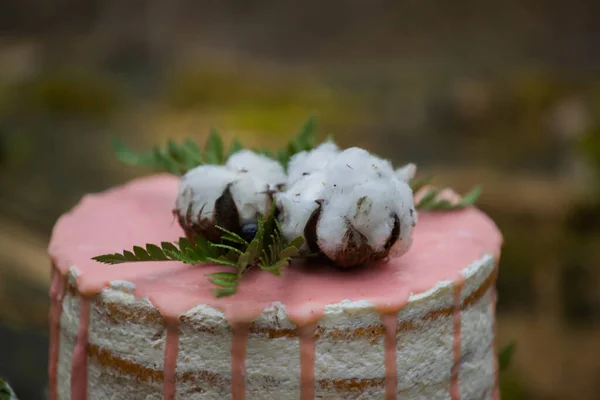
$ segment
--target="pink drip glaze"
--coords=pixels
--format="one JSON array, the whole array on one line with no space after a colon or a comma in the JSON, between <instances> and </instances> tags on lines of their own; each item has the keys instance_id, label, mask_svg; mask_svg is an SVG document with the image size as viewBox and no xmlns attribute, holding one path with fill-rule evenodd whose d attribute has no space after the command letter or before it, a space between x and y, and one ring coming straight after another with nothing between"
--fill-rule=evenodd
<instances>
[{"instance_id":1,"label":"pink drip glaze","mask_svg":"<svg viewBox=\"0 0 600 400\"><path fill-rule=\"evenodd\" d=\"M87 398L87 351L89 327L90 315L90 299L82 295L80 299L80 311L79 324L77 336L77 342L73 353L71 377L71 399L84 400Z\"/></svg>"},{"instance_id":2,"label":"pink drip glaze","mask_svg":"<svg viewBox=\"0 0 600 400\"><path fill-rule=\"evenodd\" d=\"M453 347L453 356L454 360L451 372L451 383L450 392L452 400L460 400L459 379L461 352L461 294L464 281L462 277L455 280L454 289L453 316L453 328L454 332Z\"/></svg>"},{"instance_id":3,"label":"pink drip glaze","mask_svg":"<svg viewBox=\"0 0 600 400\"><path fill-rule=\"evenodd\" d=\"M398 321L398 317L396 313L391 314L387 313L381 315L382 323L385 329L385 368L386 372L385 379L385 400L397 400L397 365L396 361L397 353L397 337L396 333Z\"/></svg>"},{"instance_id":4,"label":"pink drip glaze","mask_svg":"<svg viewBox=\"0 0 600 400\"><path fill-rule=\"evenodd\" d=\"M238 322L233 325L232 328L233 337L231 355L231 370L232 376L231 380L232 390L232 400L245 400L245 388L246 384L245 379L245 371L246 349L248 334L250 326L250 322Z\"/></svg>"},{"instance_id":5,"label":"pink drip glaze","mask_svg":"<svg viewBox=\"0 0 600 400\"><path fill-rule=\"evenodd\" d=\"M206 279L206 274L222 270L220 266L191 266L176 262L147 262L123 264L116 266L102 265L90 259L94 256L129 249L134 245L175 240L184 234L173 218L171 212L177 193L178 180L175 176L162 175L143 178L104 193L86 196L74 210L62 216L55 226L48 251L64 276L73 265L79 273L76 277L78 290L85 295L95 295L114 280L123 280L135 283L135 297L147 297L166 319L176 319L194 306L206 304L222 311L235 331L233 360L239 363L231 369L240 372L244 356L240 349L245 349L246 338L241 338L242 333L248 331L235 326L245 326L261 314L262 310L276 301L284 304L291 319L299 326L306 326L318 321L323 314L326 305L339 303L343 300L368 300L380 312L397 312L405 305L411 293L419 293L429 290L439 281L454 280L463 268L485 255L498 253L502 242L500 233L495 225L485 214L474 208L448 213L420 213L411 249L405 256L369 267L343 271L327 266L296 262L279 278L254 269L246 274L235 295L218 299L214 297L212 284Z\"/></svg>"},{"instance_id":6,"label":"pink drip glaze","mask_svg":"<svg viewBox=\"0 0 600 400\"><path fill-rule=\"evenodd\" d=\"M301 400L313 400L315 395L315 375L314 371L315 359L315 340L316 324L311 324L300 328L299 327L300 347L300 366L301 396Z\"/></svg>"},{"instance_id":7,"label":"pink drip glaze","mask_svg":"<svg viewBox=\"0 0 600 400\"><path fill-rule=\"evenodd\" d=\"M493 365L495 377L495 385L492 396L493 400L500 400L499 385L499 367L497 355L497 343L496 339L497 335L496 314L497 300L497 290L494 284L491 290L492 299L491 300L492 315L493 343L493 353L494 351L493 361L494 365ZM498 272L498 265L496 265L495 274L497 278Z\"/></svg>"},{"instance_id":8,"label":"pink drip glaze","mask_svg":"<svg viewBox=\"0 0 600 400\"><path fill-rule=\"evenodd\" d=\"M178 321L166 320L166 337L165 346L164 365L163 369L164 373L163 388L163 396L165 400L174 400L176 396L176 366L178 353L179 337L179 330Z\"/></svg>"},{"instance_id":9,"label":"pink drip glaze","mask_svg":"<svg viewBox=\"0 0 600 400\"><path fill-rule=\"evenodd\" d=\"M66 287L64 278L56 267L53 266L51 270L51 279L50 298L51 302L50 319L50 334L49 357L48 373L49 377L49 400L57 400L57 369L59 357L60 331L60 320L62 312L62 300Z\"/></svg>"}]
</instances>

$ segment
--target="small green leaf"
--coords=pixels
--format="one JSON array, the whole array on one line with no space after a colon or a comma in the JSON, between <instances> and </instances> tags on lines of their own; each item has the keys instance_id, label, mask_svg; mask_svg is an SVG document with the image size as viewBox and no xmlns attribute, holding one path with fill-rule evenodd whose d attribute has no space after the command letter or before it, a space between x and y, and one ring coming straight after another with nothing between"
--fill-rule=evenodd
<instances>
[{"instance_id":1,"label":"small green leaf","mask_svg":"<svg viewBox=\"0 0 600 400\"><path fill-rule=\"evenodd\" d=\"M424 187L430 184L433 178L430 176L417 180L412 180L409 184L411 188L415 194L417 192Z\"/></svg>"},{"instance_id":2,"label":"small green leaf","mask_svg":"<svg viewBox=\"0 0 600 400\"><path fill-rule=\"evenodd\" d=\"M299 252L298 248L297 248L293 246L289 246L282 250L279 254L279 258L283 259L288 258L292 258L298 255Z\"/></svg>"},{"instance_id":3,"label":"small green leaf","mask_svg":"<svg viewBox=\"0 0 600 400\"><path fill-rule=\"evenodd\" d=\"M217 286L224 287L235 287L238 283L235 281L213 277L209 279L209 281Z\"/></svg>"},{"instance_id":4,"label":"small green leaf","mask_svg":"<svg viewBox=\"0 0 600 400\"><path fill-rule=\"evenodd\" d=\"M311 115L305 122L295 141L296 147L299 151L304 151L311 150L314 145L316 131L317 119L315 115Z\"/></svg>"},{"instance_id":5,"label":"small green leaf","mask_svg":"<svg viewBox=\"0 0 600 400\"><path fill-rule=\"evenodd\" d=\"M272 159L275 159L275 157L273 153L270 149L266 148L254 148L253 151L257 153L265 156Z\"/></svg>"},{"instance_id":6,"label":"small green leaf","mask_svg":"<svg viewBox=\"0 0 600 400\"><path fill-rule=\"evenodd\" d=\"M509 367L513 357L516 351L517 346L516 341L512 341L507 344L499 351L498 358L499 367L500 371L504 371Z\"/></svg>"},{"instance_id":7,"label":"small green leaf","mask_svg":"<svg viewBox=\"0 0 600 400\"><path fill-rule=\"evenodd\" d=\"M240 270L244 271L246 269L250 262L251 258L251 253L247 251L238 257L237 264L240 269Z\"/></svg>"},{"instance_id":8,"label":"small green leaf","mask_svg":"<svg viewBox=\"0 0 600 400\"><path fill-rule=\"evenodd\" d=\"M216 248L227 250L237 254L242 255L243 253L242 251L238 249L228 245L220 244L210 243L210 246Z\"/></svg>"},{"instance_id":9,"label":"small green leaf","mask_svg":"<svg viewBox=\"0 0 600 400\"><path fill-rule=\"evenodd\" d=\"M217 272L215 273L207 274L207 276L209 276L221 279L232 280L236 281L238 278L238 274L237 274L233 272Z\"/></svg>"},{"instance_id":10,"label":"small green leaf","mask_svg":"<svg viewBox=\"0 0 600 400\"><path fill-rule=\"evenodd\" d=\"M288 163L292 156L289 151L285 150L282 150L277 153L277 160L280 164L286 168Z\"/></svg>"},{"instance_id":11,"label":"small green leaf","mask_svg":"<svg viewBox=\"0 0 600 400\"><path fill-rule=\"evenodd\" d=\"M195 245L196 251L208 257L219 257L219 250L210 246L210 242L202 236L196 235L193 239Z\"/></svg>"},{"instance_id":12,"label":"small green leaf","mask_svg":"<svg viewBox=\"0 0 600 400\"><path fill-rule=\"evenodd\" d=\"M236 138L235 138L230 145L230 146L228 154L228 158L232 156L234 154L238 152L243 149L243 146L241 142Z\"/></svg>"},{"instance_id":13,"label":"small green leaf","mask_svg":"<svg viewBox=\"0 0 600 400\"><path fill-rule=\"evenodd\" d=\"M18 400L14 392L8 383L1 378L0 379L0 400Z\"/></svg>"},{"instance_id":14,"label":"small green leaf","mask_svg":"<svg viewBox=\"0 0 600 400\"><path fill-rule=\"evenodd\" d=\"M179 162L177 163L181 163L183 162L185 157L182 145L181 148L178 144L171 140L167 141L167 146L168 154L171 156L173 160Z\"/></svg>"},{"instance_id":15,"label":"small green leaf","mask_svg":"<svg viewBox=\"0 0 600 400\"><path fill-rule=\"evenodd\" d=\"M245 255L246 254L248 254L248 263L254 263L258 254L259 250L259 240L255 238L250 244L247 248Z\"/></svg>"},{"instance_id":16,"label":"small green leaf","mask_svg":"<svg viewBox=\"0 0 600 400\"><path fill-rule=\"evenodd\" d=\"M467 206L472 205L479 199L482 190L480 186L476 186L478 187L473 188L470 192L463 196L460 202L459 203L460 206Z\"/></svg>"},{"instance_id":17,"label":"small green leaf","mask_svg":"<svg viewBox=\"0 0 600 400\"><path fill-rule=\"evenodd\" d=\"M136 261L138 260L136 256L131 251L127 251L127 250L123 252L123 255L127 261Z\"/></svg>"},{"instance_id":18,"label":"small green leaf","mask_svg":"<svg viewBox=\"0 0 600 400\"><path fill-rule=\"evenodd\" d=\"M209 257L207 257L206 260L207 262L211 262L217 264L225 265L235 267L237 268L238 267L237 263L224 259Z\"/></svg>"},{"instance_id":19,"label":"small green leaf","mask_svg":"<svg viewBox=\"0 0 600 400\"><path fill-rule=\"evenodd\" d=\"M163 251L178 252L178 251L177 247L173 244L169 242L161 242L161 246L163 250Z\"/></svg>"},{"instance_id":20,"label":"small green leaf","mask_svg":"<svg viewBox=\"0 0 600 400\"><path fill-rule=\"evenodd\" d=\"M300 249L302 245L303 245L305 241L303 237L302 236L298 236L290 242L288 243L288 247L294 247L298 249Z\"/></svg>"},{"instance_id":21,"label":"small green leaf","mask_svg":"<svg viewBox=\"0 0 600 400\"><path fill-rule=\"evenodd\" d=\"M214 127L211 131L206 145L205 152L207 163L211 164L215 164L219 165L224 163L224 147L222 139L218 131Z\"/></svg>"},{"instance_id":22,"label":"small green leaf","mask_svg":"<svg viewBox=\"0 0 600 400\"><path fill-rule=\"evenodd\" d=\"M429 204L434 202L435 201L435 197L438 195L438 191L432 189L428 189L419 202L416 206L418 208L424 208L428 207Z\"/></svg>"},{"instance_id":23,"label":"small green leaf","mask_svg":"<svg viewBox=\"0 0 600 400\"><path fill-rule=\"evenodd\" d=\"M133 249L134 253L138 260L143 261L148 261L152 260L152 259L148 253L142 247L138 246L134 246Z\"/></svg>"},{"instance_id":24,"label":"small green leaf","mask_svg":"<svg viewBox=\"0 0 600 400\"><path fill-rule=\"evenodd\" d=\"M199 253L196 249L191 247L187 247L182 249L181 252L185 254L190 260L194 260L196 262L194 263L204 262L206 258L207 257L203 254Z\"/></svg>"},{"instance_id":25,"label":"small green leaf","mask_svg":"<svg viewBox=\"0 0 600 400\"><path fill-rule=\"evenodd\" d=\"M146 249L149 255L152 259L159 260L167 260L167 258L159 247L153 244L146 244Z\"/></svg>"},{"instance_id":26,"label":"small green leaf","mask_svg":"<svg viewBox=\"0 0 600 400\"><path fill-rule=\"evenodd\" d=\"M182 151L184 154L184 159L188 170L202 164L203 159L202 152L196 143L189 139L186 139L182 146Z\"/></svg>"},{"instance_id":27,"label":"small green leaf","mask_svg":"<svg viewBox=\"0 0 600 400\"><path fill-rule=\"evenodd\" d=\"M122 254L114 253L116 254L107 254L94 257L92 259L98 262L106 264L118 264L128 262Z\"/></svg>"},{"instance_id":28,"label":"small green leaf","mask_svg":"<svg viewBox=\"0 0 600 400\"><path fill-rule=\"evenodd\" d=\"M237 287L233 286L235 287L225 288L218 288L214 290L215 295L217 298L224 297L232 295L236 293Z\"/></svg>"},{"instance_id":29,"label":"small green leaf","mask_svg":"<svg viewBox=\"0 0 600 400\"><path fill-rule=\"evenodd\" d=\"M179 261L187 264L194 265L198 263L197 259L191 258L186 254L181 252L175 251L166 250L165 252L171 259Z\"/></svg>"},{"instance_id":30,"label":"small green leaf","mask_svg":"<svg viewBox=\"0 0 600 400\"><path fill-rule=\"evenodd\" d=\"M192 248L191 242L185 237L181 237L178 241L178 245L181 251L183 251L187 248Z\"/></svg>"},{"instance_id":31,"label":"small green leaf","mask_svg":"<svg viewBox=\"0 0 600 400\"><path fill-rule=\"evenodd\" d=\"M445 188L433 189L428 189L424 195L417 204L414 204L418 210L430 210L434 211L453 210L461 209L474 204L481 194L481 188L478 186L462 197L460 201L456 203L453 203L446 199L438 198L440 194Z\"/></svg>"},{"instance_id":32,"label":"small green leaf","mask_svg":"<svg viewBox=\"0 0 600 400\"><path fill-rule=\"evenodd\" d=\"M217 225L216 228L224 233L221 237L222 240L226 240L227 241L244 245L248 245L248 242L238 235L237 234Z\"/></svg>"}]
</instances>

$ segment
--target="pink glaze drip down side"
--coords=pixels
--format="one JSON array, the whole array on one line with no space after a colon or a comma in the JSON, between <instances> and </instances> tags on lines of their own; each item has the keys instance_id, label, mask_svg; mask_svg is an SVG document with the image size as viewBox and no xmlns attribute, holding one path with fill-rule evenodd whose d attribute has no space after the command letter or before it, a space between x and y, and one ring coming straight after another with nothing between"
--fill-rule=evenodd
<instances>
[{"instance_id":1,"label":"pink glaze drip down side","mask_svg":"<svg viewBox=\"0 0 600 400\"><path fill-rule=\"evenodd\" d=\"M496 286L494 285L492 288L491 293L492 295L491 304L493 319L492 317L493 340L493 348L494 354L493 361L494 365L493 365L495 377L495 386L492 397L493 400L499 400L500 396L499 389L499 367L497 355L498 354L497 347L497 342L496 340L497 336L496 313L497 302L498 298ZM500 265L496 264L495 271L495 278L497 278L499 270L499 266Z\"/></svg>"},{"instance_id":2,"label":"pink glaze drip down side","mask_svg":"<svg viewBox=\"0 0 600 400\"><path fill-rule=\"evenodd\" d=\"M385 329L385 336L384 341L385 353L384 358L386 375L385 376L385 400L397 400L397 335L396 333L398 321L398 317L396 313L387 313L381 315L382 324Z\"/></svg>"},{"instance_id":3,"label":"pink glaze drip down side","mask_svg":"<svg viewBox=\"0 0 600 400\"><path fill-rule=\"evenodd\" d=\"M315 395L315 373L314 369L315 365L315 342L316 324L311 324L299 328L300 346L300 371L301 393L301 400L313 400Z\"/></svg>"},{"instance_id":4,"label":"pink glaze drip down side","mask_svg":"<svg viewBox=\"0 0 600 400\"><path fill-rule=\"evenodd\" d=\"M231 381L232 389L232 400L245 400L245 389L246 385L245 378L245 371L246 351L248 334L250 326L250 322L238 322L232 325L231 373L232 375Z\"/></svg>"},{"instance_id":5,"label":"pink glaze drip down side","mask_svg":"<svg viewBox=\"0 0 600 400\"><path fill-rule=\"evenodd\" d=\"M454 334L453 345L453 364L451 372L451 379L450 394L452 400L460 400L459 379L460 370L461 350L461 299L462 287L464 282L462 278L460 278L455 281L454 286L453 317L453 330Z\"/></svg>"},{"instance_id":6,"label":"pink glaze drip down side","mask_svg":"<svg viewBox=\"0 0 600 400\"><path fill-rule=\"evenodd\" d=\"M243 399L243 367L248 325L275 301L283 303L291 319L300 327L316 323L324 313L325 306L347 300L353 301L364 300L371 302L380 313L398 312L407 302L411 293L423 293L440 281L454 281L466 266L488 254L499 254L502 238L496 226L485 214L474 208L448 213L419 213L419 222L414 231L412 248L405 256L365 268L359 268L348 271L298 261L286 269L282 277L278 277L253 269L246 274L235 295L216 299L213 293L213 286L206 278L206 274L223 270L219 265L191 266L176 262L146 262L106 265L90 260L94 256L131 249L135 245L173 241L184 235L171 213L177 193L178 178L170 175L160 175L139 179L103 193L85 196L73 210L60 218L54 229L48 251L63 276L73 267L78 273L76 279L78 290L86 296L97 294L116 279L135 283L134 295L139 298L147 297L168 321L175 319L201 303L222 310L234 330L232 377L232 390L237 394L233 400Z\"/></svg>"},{"instance_id":7,"label":"pink glaze drip down side","mask_svg":"<svg viewBox=\"0 0 600 400\"><path fill-rule=\"evenodd\" d=\"M65 279L54 265L51 271L51 280L50 297L51 303L50 318L49 363L48 367L49 385L49 400L57 400L57 369L59 357L60 331L60 320L62 312L62 299L64 295L66 287L65 283Z\"/></svg>"},{"instance_id":8,"label":"pink glaze drip down side","mask_svg":"<svg viewBox=\"0 0 600 400\"><path fill-rule=\"evenodd\" d=\"M166 320L166 335L164 359L163 374L163 398L166 400L174 400L176 396L176 367L179 344L179 327L177 321Z\"/></svg>"},{"instance_id":9,"label":"pink glaze drip down side","mask_svg":"<svg viewBox=\"0 0 600 400\"><path fill-rule=\"evenodd\" d=\"M87 351L90 316L90 299L84 296L80 297L80 309L79 324L77 336L77 342L73 352L71 379L71 399L84 400L87 398Z\"/></svg>"}]
</instances>

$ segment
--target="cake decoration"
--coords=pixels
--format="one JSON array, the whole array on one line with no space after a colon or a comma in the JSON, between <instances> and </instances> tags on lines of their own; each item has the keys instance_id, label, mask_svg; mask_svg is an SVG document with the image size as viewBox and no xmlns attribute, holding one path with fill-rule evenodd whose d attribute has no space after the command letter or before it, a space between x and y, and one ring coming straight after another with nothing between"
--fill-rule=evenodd
<instances>
[{"instance_id":1,"label":"cake decoration","mask_svg":"<svg viewBox=\"0 0 600 400\"><path fill-rule=\"evenodd\" d=\"M450 190L432 186L429 179L417 180L414 163L394 169L388 162L357 148L341 149L330 139L314 147L314 121L283 150L243 149L239 142L226 151L220 136L213 131L203 151L189 141L138 155L119 145L119 159L170 173L141 178L99 194L90 194L56 223L49 246L52 265L50 354L49 361L49 399L144 398L189 399L336 399L359 398L498 399L498 366L495 348L495 284L502 237L492 220L472 205L480 190L461 196ZM184 177L196 168L217 168L219 179L207 183L195 176L189 183ZM252 186L262 189L257 194L231 188L239 181L228 181L230 175L251 177ZM216 186L215 192L181 196L187 186L203 189ZM345 223L327 226L335 217L324 219L329 212ZM238 220L215 213L236 210ZM208 227L217 240L198 234ZM284 186L277 176L283 170L288 178ZM231 208L217 204L222 195ZM202 207L212 207L212 214L202 214ZM379 231L365 221L377 220ZM345 204L341 189L352 199ZM223 228L223 221L238 222Z\"/></svg>"},{"instance_id":2,"label":"cake decoration","mask_svg":"<svg viewBox=\"0 0 600 400\"><path fill-rule=\"evenodd\" d=\"M414 181L417 168L412 162L394 170L391 163L357 147L342 150L329 138L315 147L315 118L310 116L297 137L283 149L273 153L267 150L246 150L238 139L233 141L227 154L220 134L213 128L203 152L191 139L180 145L170 141L166 148L157 148L147 153L137 154L118 141L116 148L119 159L125 163L148 167L182 175L173 213L187 236L174 243L148 244L118 253L95 256L94 260L109 264L132 262L175 260L189 264L210 263L224 265L235 269L208 274L218 297L234 294L243 275L254 266L278 276L294 257L320 257L341 268L349 268L404 255L412 245L412 231L417 223L417 210L457 210L474 204L481 192L478 186L463 197L448 189L431 187L429 179Z\"/></svg>"},{"instance_id":3,"label":"cake decoration","mask_svg":"<svg viewBox=\"0 0 600 400\"><path fill-rule=\"evenodd\" d=\"M0 377L0 400L18 400L18 399L14 392L9 384Z\"/></svg>"}]
</instances>

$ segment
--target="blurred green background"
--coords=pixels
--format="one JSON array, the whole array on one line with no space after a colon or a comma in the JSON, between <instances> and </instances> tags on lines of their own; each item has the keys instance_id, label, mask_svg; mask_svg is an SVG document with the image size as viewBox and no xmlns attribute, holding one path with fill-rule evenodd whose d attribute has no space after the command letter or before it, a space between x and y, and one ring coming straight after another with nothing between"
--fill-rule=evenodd
<instances>
[{"instance_id":1,"label":"blurred green background","mask_svg":"<svg viewBox=\"0 0 600 400\"><path fill-rule=\"evenodd\" d=\"M189 136L203 143L211 127L218 127L227 138L240 137L246 145L278 146L288 141L311 111L319 115L319 135L333 134L341 146L360 145L398 163L417 162L421 170L462 191L477 183L485 184L480 206L495 219L505 235L499 282L499 345L516 338L519 346L510 370L502 375L503 400L600 399L600 55L600 2L547 0L347 1L141 1L8 0L0 3L0 376L5 376L22 399L43 399L46 382L49 264L45 249L54 221L86 192L99 191L146 172L119 164L112 155L109 138L117 136L138 149Z\"/></svg>"}]
</instances>

